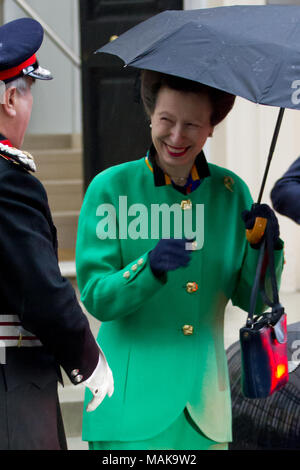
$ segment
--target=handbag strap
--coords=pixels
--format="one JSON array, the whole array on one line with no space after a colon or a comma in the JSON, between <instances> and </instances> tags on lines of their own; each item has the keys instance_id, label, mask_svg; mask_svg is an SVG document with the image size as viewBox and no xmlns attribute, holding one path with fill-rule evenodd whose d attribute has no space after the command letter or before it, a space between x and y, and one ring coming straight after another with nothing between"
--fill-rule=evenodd
<instances>
[{"instance_id":1,"label":"handbag strap","mask_svg":"<svg viewBox=\"0 0 300 470\"><path fill-rule=\"evenodd\" d=\"M263 263L265 256L265 249L266 241L267 240L263 239L260 249L258 261L255 278L253 286L251 293L250 301L250 305L247 319L246 326L252 326L253 322L253 317L254 315L256 302L258 294L260 287L260 280Z\"/></svg>"},{"instance_id":2,"label":"handbag strap","mask_svg":"<svg viewBox=\"0 0 300 470\"><path fill-rule=\"evenodd\" d=\"M274 253L274 248L272 242L272 234L270 228L266 233L267 242L268 250L268 255L270 273L270 277L273 294L273 301L270 300L265 290L264 285L264 281L261 277L261 294L265 303L271 307L275 308L280 305L279 302L279 298L277 285L275 268Z\"/></svg>"},{"instance_id":3,"label":"handbag strap","mask_svg":"<svg viewBox=\"0 0 300 470\"><path fill-rule=\"evenodd\" d=\"M278 310L282 311L282 307L279 302L277 283L275 270L274 253L274 248L272 238L272 234L268 224L267 224L265 236L261 244L255 278L250 299L250 305L246 324L247 328L253 326L254 320L255 308L259 291L260 291L264 302L272 308L272 312L278 312ZM270 300L265 289L265 277L266 271L265 267L269 267L271 284L273 293L273 301Z\"/></svg>"}]
</instances>

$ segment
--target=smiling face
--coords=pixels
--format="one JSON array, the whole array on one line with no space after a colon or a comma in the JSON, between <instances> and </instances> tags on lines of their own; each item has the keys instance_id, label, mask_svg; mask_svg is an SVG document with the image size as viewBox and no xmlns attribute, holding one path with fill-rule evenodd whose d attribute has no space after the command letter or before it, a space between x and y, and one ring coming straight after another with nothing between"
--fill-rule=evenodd
<instances>
[{"instance_id":1,"label":"smiling face","mask_svg":"<svg viewBox=\"0 0 300 470\"><path fill-rule=\"evenodd\" d=\"M162 87L158 92L156 104L154 111L151 116L152 132L152 140L157 153L158 162L162 168L170 174L188 174L197 156L202 149L208 137L212 135L214 126L211 125L212 106L207 95L191 92L178 91L167 87Z\"/></svg>"}]
</instances>

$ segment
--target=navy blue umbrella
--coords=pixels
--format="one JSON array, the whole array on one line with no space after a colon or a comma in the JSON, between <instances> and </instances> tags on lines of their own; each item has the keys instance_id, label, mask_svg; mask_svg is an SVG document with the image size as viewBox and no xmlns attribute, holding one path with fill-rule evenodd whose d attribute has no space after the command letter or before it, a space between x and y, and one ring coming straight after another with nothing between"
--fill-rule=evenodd
<instances>
[{"instance_id":1,"label":"navy blue umbrella","mask_svg":"<svg viewBox=\"0 0 300 470\"><path fill-rule=\"evenodd\" d=\"M199 82L245 98L256 103L280 107L267 165L258 201L260 202L269 166L274 150L283 114L284 108L300 109L300 6L266 5L258 6L248 5L181 11L165 11L137 25L96 51L116 55L124 61L126 66L132 66L137 68L153 70Z\"/></svg>"},{"instance_id":2,"label":"navy blue umbrella","mask_svg":"<svg viewBox=\"0 0 300 470\"><path fill-rule=\"evenodd\" d=\"M117 55L128 65L143 69L149 69L197 81L242 97L257 103L286 108L300 109L300 91L297 95L297 90L300 86L300 6L266 5L259 6L247 5L194 10L174 11L165 11L137 25L97 51Z\"/></svg>"}]
</instances>

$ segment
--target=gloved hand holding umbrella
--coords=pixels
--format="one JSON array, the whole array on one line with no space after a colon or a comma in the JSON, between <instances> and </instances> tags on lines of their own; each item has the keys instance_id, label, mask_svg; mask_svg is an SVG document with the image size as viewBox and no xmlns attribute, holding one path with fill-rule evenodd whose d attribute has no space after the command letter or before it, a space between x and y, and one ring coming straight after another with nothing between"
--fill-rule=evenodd
<instances>
[{"instance_id":1,"label":"gloved hand holding umbrella","mask_svg":"<svg viewBox=\"0 0 300 470\"><path fill-rule=\"evenodd\" d=\"M252 247L256 249L260 247L267 224L269 224L272 235L272 239L274 248L275 248L279 239L280 232L279 231L279 226L277 218L273 210L266 204L253 204L251 210L249 211L246 210L242 212L242 218L245 224L246 230L246 235L248 240Z\"/></svg>"}]
</instances>

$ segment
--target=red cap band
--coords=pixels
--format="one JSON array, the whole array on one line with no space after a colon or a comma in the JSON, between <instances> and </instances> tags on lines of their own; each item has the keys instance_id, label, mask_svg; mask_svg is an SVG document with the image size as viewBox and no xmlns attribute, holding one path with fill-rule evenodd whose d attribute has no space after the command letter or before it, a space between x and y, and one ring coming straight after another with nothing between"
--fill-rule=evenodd
<instances>
[{"instance_id":1,"label":"red cap band","mask_svg":"<svg viewBox=\"0 0 300 470\"><path fill-rule=\"evenodd\" d=\"M6 70L0 71L0 80L6 80L10 78L17 77L21 73L23 69L35 63L37 59L35 54L22 63L15 67Z\"/></svg>"}]
</instances>

